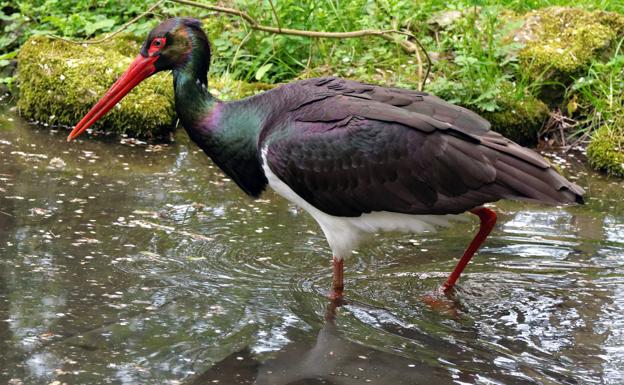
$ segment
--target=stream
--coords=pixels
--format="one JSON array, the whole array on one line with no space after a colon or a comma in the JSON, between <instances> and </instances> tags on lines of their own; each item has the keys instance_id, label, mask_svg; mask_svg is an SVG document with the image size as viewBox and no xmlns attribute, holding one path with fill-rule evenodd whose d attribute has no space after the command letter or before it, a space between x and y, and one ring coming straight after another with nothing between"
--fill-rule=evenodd
<instances>
[{"instance_id":1,"label":"stream","mask_svg":"<svg viewBox=\"0 0 624 385\"><path fill-rule=\"evenodd\" d=\"M318 226L310 216L269 190L256 202L247 197L179 129L173 143L155 144L84 136L69 144L65 140L67 132L28 124L4 108L0 112L0 384L303 384L624 384L624 184L591 171L579 161L580 154L547 154L567 176L588 190L585 206L553 207L506 201L491 206L500 214L496 228L465 271L454 294L434 309L422 299L442 282L478 228L476 217L432 233L376 235L345 262L346 304L337 308L324 296L331 285L331 252Z\"/></svg>"}]
</instances>

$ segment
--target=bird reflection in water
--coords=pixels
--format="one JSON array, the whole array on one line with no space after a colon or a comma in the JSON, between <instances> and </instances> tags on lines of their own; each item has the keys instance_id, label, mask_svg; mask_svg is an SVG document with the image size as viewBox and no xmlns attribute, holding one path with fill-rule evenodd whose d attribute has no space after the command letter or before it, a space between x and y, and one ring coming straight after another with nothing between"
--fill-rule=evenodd
<instances>
[{"instance_id":1,"label":"bird reflection in water","mask_svg":"<svg viewBox=\"0 0 624 385\"><path fill-rule=\"evenodd\" d=\"M329 301L326 308L324 323L319 331L315 342L297 341L285 347L273 357L263 362L258 361L249 348L233 353L188 383L195 385L217 383L234 385L243 384L268 385L315 385L319 384L340 385L378 384L382 385L423 384L453 384L452 378L446 370L425 362L407 358L387 352L376 350L349 340L338 328L337 321L340 315L339 308L343 306L367 306L340 299ZM412 330L408 338L429 339L433 337Z\"/></svg>"}]
</instances>

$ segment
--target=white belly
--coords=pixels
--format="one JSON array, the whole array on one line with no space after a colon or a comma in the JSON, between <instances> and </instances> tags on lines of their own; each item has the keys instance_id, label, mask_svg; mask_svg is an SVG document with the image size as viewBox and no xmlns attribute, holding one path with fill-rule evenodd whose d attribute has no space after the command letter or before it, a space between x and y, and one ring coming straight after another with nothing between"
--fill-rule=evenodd
<instances>
[{"instance_id":1,"label":"white belly","mask_svg":"<svg viewBox=\"0 0 624 385\"><path fill-rule=\"evenodd\" d=\"M330 215L319 210L306 201L296 193L272 172L266 160L266 147L261 151L262 161L262 166L270 187L277 193L306 211L318 222L332 250L334 257L340 259L348 256L359 243L365 235L382 231L397 231L418 233L428 231L435 231L435 226L448 226L450 220L459 219L463 215L416 215L396 213L383 211L366 213L356 217L343 217Z\"/></svg>"}]
</instances>

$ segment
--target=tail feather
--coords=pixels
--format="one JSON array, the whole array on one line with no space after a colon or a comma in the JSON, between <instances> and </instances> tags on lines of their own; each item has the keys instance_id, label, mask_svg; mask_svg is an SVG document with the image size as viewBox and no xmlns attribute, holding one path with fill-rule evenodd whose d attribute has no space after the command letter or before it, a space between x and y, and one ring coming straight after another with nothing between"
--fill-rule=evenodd
<instances>
[{"instance_id":1,"label":"tail feather","mask_svg":"<svg viewBox=\"0 0 624 385\"><path fill-rule=\"evenodd\" d=\"M552 204L568 204L573 203L584 204L583 196L585 192L581 187L569 181L559 174L552 166L542 167L538 167L533 163L528 163L523 160L516 157L505 154L501 154L495 165L497 172L497 183L504 185L508 188L509 195L504 198L511 199L533 201Z\"/></svg>"}]
</instances>

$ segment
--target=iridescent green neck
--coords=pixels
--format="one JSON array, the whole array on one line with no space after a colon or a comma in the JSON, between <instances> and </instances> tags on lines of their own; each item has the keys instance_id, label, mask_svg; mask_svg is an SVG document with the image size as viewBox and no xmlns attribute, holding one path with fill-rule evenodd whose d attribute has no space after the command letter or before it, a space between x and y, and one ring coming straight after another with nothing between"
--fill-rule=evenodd
<instances>
[{"instance_id":1,"label":"iridescent green neck","mask_svg":"<svg viewBox=\"0 0 624 385\"><path fill-rule=\"evenodd\" d=\"M210 59L210 46L204 33L200 30L189 29L185 30L188 44L185 51L180 54L181 59L173 71L174 79L174 90L176 109L179 119L193 141L229 176L248 194L255 197L261 193L267 184L258 155L257 143L260 131L266 116L266 111L259 111L259 105L245 101L223 103L214 98L208 91L207 78Z\"/></svg>"},{"instance_id":2,"label":"iridescent green neck","mask_svg":"<svg viewBox=\"0 0 624 385\"><path fill-rule=\"evenodd\" d=\"M176 109L179 118L181 122L187 129L196 124L209 114L216 104L217 100L209 93L207 86L207 81L208 63L210 59L210 54L196 47L191 53L189 59L184 66L173 70L174 84L174 93Z\"/></svg>"}]
</instances>

